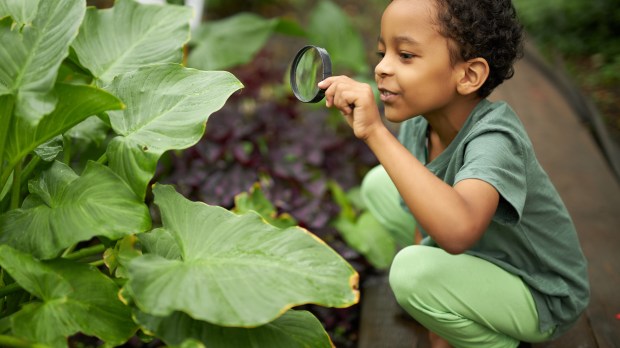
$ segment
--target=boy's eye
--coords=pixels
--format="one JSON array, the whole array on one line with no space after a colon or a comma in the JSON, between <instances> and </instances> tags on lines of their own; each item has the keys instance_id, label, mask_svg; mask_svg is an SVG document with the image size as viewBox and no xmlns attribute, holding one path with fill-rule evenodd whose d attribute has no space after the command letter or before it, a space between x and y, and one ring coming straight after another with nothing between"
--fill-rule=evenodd
<instances>
[{"instance_id":1,"label":"boy's eye","mask_svg":"<svg viewBox=\"0 0 620 348\"><path fill-rule=\"evenodd\" d=\"M377 53L376 53L379 58L383 58L385 56L385 52L378 51Z\"/></svg>"},{"instance_id":2,"label":"boy's eye","mask_svg":"<svg viewBox=\"0 0 620 348\"><path fill-rule=\"evenodd\" d=\"M402 53L400 54L401 58L406 59L410 59L414 57L415 56L414 54L406 53Z\"/></svg>"}]
</instances>

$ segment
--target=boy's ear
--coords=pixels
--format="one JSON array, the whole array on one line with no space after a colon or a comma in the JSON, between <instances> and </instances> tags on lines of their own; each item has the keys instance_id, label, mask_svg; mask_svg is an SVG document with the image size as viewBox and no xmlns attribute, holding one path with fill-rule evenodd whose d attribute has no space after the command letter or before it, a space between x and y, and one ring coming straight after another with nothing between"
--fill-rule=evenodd
<instances>
[{"instance_id":1,"label":"boy's ear","mask_svg":"<svg viewBox=\"0 0 620 348\"><path fill-rule=\"evenodd\" d=\"M468 95L476 92L482 86L489 76L490 69L488 63L484 58L478 57L469 60L465 62L461 63L460 77L457 84L457 90L460 95Z\"/></svg>"}]
</instances>

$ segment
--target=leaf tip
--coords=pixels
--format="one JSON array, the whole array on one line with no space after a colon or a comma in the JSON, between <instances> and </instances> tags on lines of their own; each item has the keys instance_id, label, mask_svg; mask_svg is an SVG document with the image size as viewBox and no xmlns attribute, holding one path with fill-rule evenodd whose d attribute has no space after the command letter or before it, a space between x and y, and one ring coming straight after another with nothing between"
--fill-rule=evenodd
<instances>
[{"instance_id":1,"label":"leaf tip","mask_svg":"<svg viewBox=\"0 0 620 348\"><path fill-rule=\"evenodd\" d=\"M354 273L349 279L349 284L351 288L354 295L354 301L352 305L358 303L360 298L359 283L359 274L358 272L354 272Z\"/></svg>"}]
</instances>

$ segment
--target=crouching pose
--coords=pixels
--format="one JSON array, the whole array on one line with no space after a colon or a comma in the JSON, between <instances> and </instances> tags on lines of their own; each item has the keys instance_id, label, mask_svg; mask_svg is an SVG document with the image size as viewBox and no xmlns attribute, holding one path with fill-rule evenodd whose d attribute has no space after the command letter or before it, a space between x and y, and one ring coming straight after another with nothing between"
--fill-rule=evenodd
<instances>
[{"instance_id":1,"label":"crouching pose","mask_svg":"<svg viewBox=\"0 0 620 348\"><path fill-rule=\"evenodd\" d=\"M494 88L513 75L513 63L521 56L522 30L510 0L392 0L383 13L378 46L380 61L375 69L375 77L387 119L401 124L398 139L383 124L371 87L344 76L331 77L318 84L326 91L326 105L340 110L357 137L364 140L382 164L364 180L363 193L372 212L403 241L403 233L409 233L412 243L415 225L420 241L401 250L393 261L390 272L390 285L400 305L414 318L429 330L433 347L516 347L521 342L538 342L551 339L565 332L578 318L588 303L589 291L586 264L572 221L556 190L536 159L530 140L514 111L505 102L490 102L487 98Z\"/></svg>"}]
</instances>

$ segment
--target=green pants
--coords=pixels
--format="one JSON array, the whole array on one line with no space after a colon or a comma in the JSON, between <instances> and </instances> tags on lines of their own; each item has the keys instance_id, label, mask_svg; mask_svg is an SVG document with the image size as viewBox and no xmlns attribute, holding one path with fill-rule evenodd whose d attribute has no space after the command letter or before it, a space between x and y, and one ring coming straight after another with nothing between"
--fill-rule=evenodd
<instances>
[{"instance_id":1,"label":"green pants","mask_svg":"<svg viewBox=\"0 0 620 348\"><path fill-rule=\"evenodd\" d=\"M520 341L533 342L546 341L553 332L540 333L538 329L538 314L530 291L520 278L485 260L466 254L452 255L439 248L424 246L407 246L396 255L391 266L389 278L391 287L400 306L425 327L448 341L455 347L516 347ZM365 179L361 189L367 208L396 236L406 236L412 242L414 222L411 215L403 211L399 204L398 194L393 184L381 166L371 171Z\"/></svg>"},{"instance_id":2,"label":"green pants","mask_svg":"<svg viewBox=\"0 0 620 348\"><path fill-rule=\"evenodd\" d=\"M411 245L414 243L414 235L416 223L412 215L401 206L399 193L383 167L379 165L369 171L365 176L361 186L361 195L367 208L373 215L389 232L400 247Z\"/></svg>"}]
</instances>

